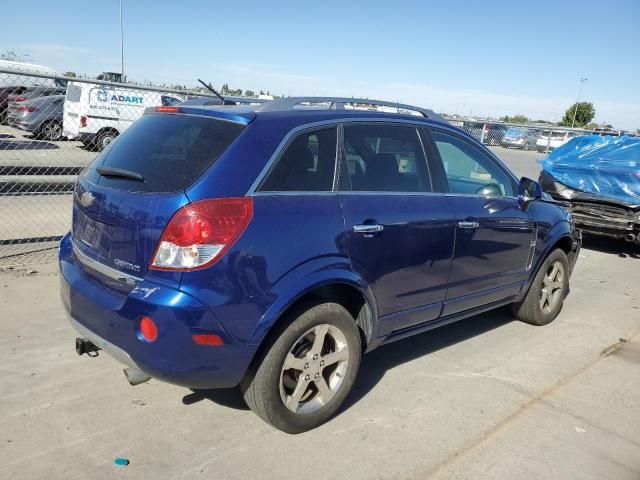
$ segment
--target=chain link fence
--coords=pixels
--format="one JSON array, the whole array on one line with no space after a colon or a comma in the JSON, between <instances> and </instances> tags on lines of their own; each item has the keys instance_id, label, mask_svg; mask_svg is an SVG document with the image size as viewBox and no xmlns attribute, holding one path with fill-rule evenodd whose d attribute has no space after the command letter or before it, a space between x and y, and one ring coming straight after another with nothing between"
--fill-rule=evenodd
<instances>
[{"instance_id":1,"label":"chain link fence","mask_svg":"<svg viewBox=\"0 0 640 480\"><path fill-rule=\"evenodd\" d=\"M451 123L462 128L482 143L490 147L499 147L547 154L551 151L567 142L572 138L593 133L593 131L584 129L560 127L553 125L527 125L489 121L451 120Z\"/></svg>"},{"instance_id":2,"label":"chain link fence","mask_svg":"<svg viewBox=\"0 0 640 480\"><path fill-rule=\"evenodd\" d=\"M106 81L64 77L31 71L0 68L0 267L35 264L55 260L57 243L70 228L72 192L76 176L94 159L96 155L143 114L145 108L174 105L195 96L203 98L202 102L220 103L214 95L192 90L180 90ZM522 166L509 165L520 173L530 171L532 176L539 170L536 161L574 136L591 132L575 129L565 129L549 125L527 126L486 121L473 121L455 118L451 121L491 148L502 158L515 148L527 152L513 160Z\"/></svg>"},{"instance_id":3,"label":"chain link fence","mask_svg":"<svg viewBox=\"0 0 640 480\"><path fill-rule=\"evenodd\" d=\"M54 260L58 242L71 226L72 191L76 177L96 156L99 152L143 114L146 107L170 106L196 96L209 101L218 102L214 95L196 91L178 90L105 81L63 77L41 73L0 68L0 267L35 264Z\"/></svg>"}]
</instances>

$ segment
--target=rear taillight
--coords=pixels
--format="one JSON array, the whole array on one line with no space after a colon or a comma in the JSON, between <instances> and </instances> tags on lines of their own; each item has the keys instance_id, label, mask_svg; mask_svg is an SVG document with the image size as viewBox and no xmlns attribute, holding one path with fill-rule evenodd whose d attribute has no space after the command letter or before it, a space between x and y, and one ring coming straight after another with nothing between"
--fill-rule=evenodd
<instances>
[{"instance_id":1,"label":"rear taillight","mask_svg":"<svg viewBox=\"0 0 640 480\"><path fill-rule=\"evenodd\" d=\"M19 102L25 101L29 98L22 96L17 96L19 97L15 97L10 101Z\"/></svg>"},{"instance_id":2,"label":"rear taillight","mask_svg":"<svg viewBox=\"0 0 640 480\"><path fill-rule=\"evenodd\" d=\"M38 109L34 107L21 106L16 108L16 112L17 111L35 112L39 110Z\"/></svg>"},{"instance_id":3,"label":"rear taillight","mask_svg":"<svg viewBox=\"0 0 640 480\"><path fill-rule=\"evenodd\" d=\"M167 270L188 270L201 268L209 266L219 259L237 240L250 222L253 215L253 201L251 197L228 198L205 200L192 203L182 208L171 218L160 239L150 265L150 269Z\"/></svg>"},{"instance_id":4,"label":"rear taillight","mask_svg":"<svg viewBox=\"0 0 640 480\"><path fill-rule=\"evenodd\" d=\"M83 115L83 116L80 117L80 127L83 128L87 126L87 117Z\"/></svg>"}]
</instances>

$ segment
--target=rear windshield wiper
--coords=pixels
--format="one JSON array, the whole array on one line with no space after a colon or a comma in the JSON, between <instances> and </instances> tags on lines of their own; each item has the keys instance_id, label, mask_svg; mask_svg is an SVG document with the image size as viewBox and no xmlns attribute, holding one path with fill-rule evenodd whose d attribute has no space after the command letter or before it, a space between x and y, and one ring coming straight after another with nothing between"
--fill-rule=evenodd
<instances>
[{"instance_id":1,"label":"rear windshield wiper","mask_svg":"<svg viewBox=\"0 0 640 480\"><path fill-rule=\"evenodd\" d=\"M117 168L105 167L101 166L96 168L96 170L100 175L108 177L117 177L129 179L144 182L144 177L140 174L129 170Z\"/></svg>"}]
</instances>

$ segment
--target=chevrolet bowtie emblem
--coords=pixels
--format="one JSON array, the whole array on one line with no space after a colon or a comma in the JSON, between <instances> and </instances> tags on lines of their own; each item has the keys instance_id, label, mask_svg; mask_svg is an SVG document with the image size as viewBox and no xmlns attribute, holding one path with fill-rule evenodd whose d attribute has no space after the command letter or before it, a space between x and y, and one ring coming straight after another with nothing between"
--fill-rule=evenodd
<instances>
[{"instance_id":1,"label":"chevrolet bowtie emblem","mask_svg":"<svg viewBox=\"0 0 640 480\"><path fill-rule=\"evenodd\" d=\"M92 193L88 192L84 192L80 198L80 203L83 207L87 208L92 205L93 201L94 202L95 198Z\"/></svg>"}]
</instances>

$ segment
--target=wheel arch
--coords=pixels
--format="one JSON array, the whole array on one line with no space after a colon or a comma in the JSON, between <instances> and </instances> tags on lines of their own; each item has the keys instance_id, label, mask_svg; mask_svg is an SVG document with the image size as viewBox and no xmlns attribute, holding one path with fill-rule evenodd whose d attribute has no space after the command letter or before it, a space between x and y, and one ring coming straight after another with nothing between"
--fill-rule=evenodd
<instances>
[{"instance_id":1,"label":"wheel arch","mask_svg":"<svg viewBox=\"0 0 640 480\"><path fill-rule=\"evenodd\" d=\"M549 232L544 247L538 256L529 273L529 277L518 296L518 300L524 298L528 292L536 275L546 259L551 252L558 248L562 249L568 255L571 265L571 255L573 252L573 247L574 241L571 232L571 227L569 223L565 221L560 221Z\"/></svg>"},{"instance_id":2,"label":"wheel arch","mask_svg":"<svg viewBox=\"0 0 640 480\"><path fill-rule=\"evenodd\" d=\"M119 130L115 127L111 126L104 126L106 127L101 127L95 134L96 138L105 133L115 133L116 136L120 135L120 134Z\"/></svg>"},{"instance_id":3,"label":"wheel arch","mask_svg":"<svg viewBox=\"0 0 640 480\"><path fill-rule=\"evenodd\" d=\"M253 331L250 338L249 343L253 345L262 345L283 321L287 314L293 310L301 307L310 302L321 300L340 304L351 314L359 328L365 349L375 337L375 333L377 329L377 307L373 293L364 280L351 271L332 270L318 272L296 283L298 285L288 289L271 305Z\"/></svg>"}]
</instances>

